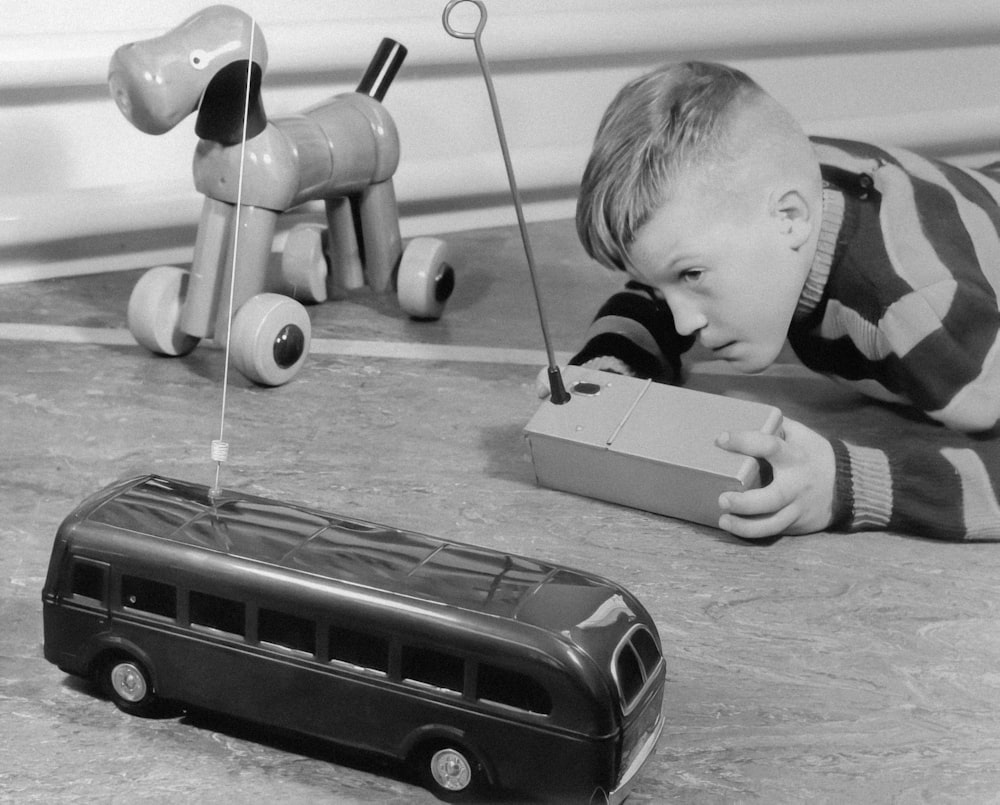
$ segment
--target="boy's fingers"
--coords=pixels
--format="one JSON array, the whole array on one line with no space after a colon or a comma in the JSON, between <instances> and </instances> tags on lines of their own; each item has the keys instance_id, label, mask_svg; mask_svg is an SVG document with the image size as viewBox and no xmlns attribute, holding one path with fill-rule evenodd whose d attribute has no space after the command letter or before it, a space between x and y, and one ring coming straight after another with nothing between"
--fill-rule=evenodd
<instances>
[{"instance_id":1,"label":"boy's fingers","mask_svg":"<svg viewBox=\"0 0 1000 805\"><path fill-rule=\"evenodd\" d=\"M719 504L723 512L719 521L720 528L742 538L755 539L773 536L783 533L793 524L796 518L792 499L775 484L742 492L731 492L722 494L719 499Z\"/></svg>"},{"instance_id":2,"label":"boy's fingers","mask_svg":"<svg viewBox=\"0 0 1000 805\"><path fill-rule=\"evenodd\" d=\"M545 399L550 396L550 389L548 377L548 367L543 367L539 372L535 380L535 390L539 399Z\"/></svg>"},{"instance_id":3,"label":"boy's fingers","mask_svg":"<svg viewBox=\"0 0 1000 805\"><path fill-rule=\"evenodd\" d=\"M779 437L757 431L734 431L721 434L715 441L718 446L731 452L737 452L757 458L767 459L776 455L783 448L783 442Z\"/></svg>"},{"instance_id":4,"label":"boy's fingers","mask_svg":"<svg viewBox=\"0 0 1000 805\"><path fill-rule=\"evenodd\" d=\"M789 506L767 517L742 517L727 513L721 516L719 522L719 528L745 539L757 539L779 535L786 532L795 520L794 516L791 512Z\"/></svg>"},{"instance_id":5,"label":"boy's fingers","mask_svg":"<svg viewBox=\"0 0 1000 805\"><path fill-rule=\"evenodd\" d=\"M719 505L723 510L737 515L750 516L760 516L773 514L784 508L792 502L781 488L776 483L742 492L727 492L722 494L719 499Z\"/></svg>"}]
</instances>

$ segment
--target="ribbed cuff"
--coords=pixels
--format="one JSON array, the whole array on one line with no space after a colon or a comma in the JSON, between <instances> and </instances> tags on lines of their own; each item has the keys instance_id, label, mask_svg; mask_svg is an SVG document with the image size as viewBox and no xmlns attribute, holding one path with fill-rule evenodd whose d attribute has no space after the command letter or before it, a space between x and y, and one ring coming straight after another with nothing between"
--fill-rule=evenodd
<instances>
[{"instance_id":1,"label":"ribbed cuff","mask_svg":"<svg viewBox=\"0 0 1000 805\"><path fill-rule=\"evenodd\" d=\"M893 507L892 477L888 458L882 450L841 443L846 454L850 484L851 512L845 524L846 531L886 530L892 517ZM842 457L838 456L837 478L840 483Z\"/></svg>"},{"instance_id":2,"label":"ribbed cuff","mask_svg":"<svg viewBox=\"0 0 1000 805\"><path fill-rule=\"evenodd\" d=\"M835 462L835 474L834 497L832 506L833 514L829 529L833 531L847 531L852 520L854 499L853 494L850 458L846 445L838 439L829 439L834 452Z\"/></svg>"}]
</instances>

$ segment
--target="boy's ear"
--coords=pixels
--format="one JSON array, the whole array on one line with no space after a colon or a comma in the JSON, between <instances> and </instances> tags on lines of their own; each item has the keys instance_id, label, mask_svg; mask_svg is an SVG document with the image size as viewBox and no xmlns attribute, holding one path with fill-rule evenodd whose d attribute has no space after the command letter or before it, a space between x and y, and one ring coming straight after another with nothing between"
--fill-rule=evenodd
<instances>
[{"instance_id":1,"label":"boy's ear","mask_svg":"<svg viewBox=\"0 0 1000 805\"><path fill-rule=\"evenodd\" d=\"M789 238L791 248L798 249L808 241L812 230L813 222L812 217L813 211L805 197L799 190L791 189L779 195L775 201L772 210L781 234Z\"/></svg>"}]
</instances>

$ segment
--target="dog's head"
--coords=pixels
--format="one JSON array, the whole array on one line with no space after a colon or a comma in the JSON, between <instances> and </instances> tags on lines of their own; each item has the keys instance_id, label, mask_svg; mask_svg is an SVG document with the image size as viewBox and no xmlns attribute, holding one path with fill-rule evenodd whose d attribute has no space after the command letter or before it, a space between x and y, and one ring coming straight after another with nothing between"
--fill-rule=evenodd
<instances>
[{"instance_id":1,"label":"dog's head","mask_svg":"<svg viewBox=\"0 0 1000 805\"><path fill-rule=\"evenodd\" d=\"M232 7L219 5L198 12L164 35L120 47L111 58L108 81L112 96L123 114L137 129L150 134L160 134L170 130L188 115L198 110L216 78L225 83L224 96L234 98L242 110L244 98L238 90L241 83L245 92L248 59L253 63L253 92L258 94L261 75L267 64L267 50L263 35L250 16Z\"/></svg>"}]
</instances>

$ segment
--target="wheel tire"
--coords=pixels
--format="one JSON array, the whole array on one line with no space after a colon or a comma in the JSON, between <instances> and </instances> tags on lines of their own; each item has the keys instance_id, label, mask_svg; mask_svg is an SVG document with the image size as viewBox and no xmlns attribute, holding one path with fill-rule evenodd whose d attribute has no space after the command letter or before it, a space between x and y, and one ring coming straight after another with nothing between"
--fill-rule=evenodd
<instances>
[{"instance_id":1,"label":"wheel tire","mask_svg":"<svg viewBox=\"0 0 1000 805\"><path fill-rule=\"evenodd\" d=\"M175 266L158 266L147 271L135 285L129 299L127 311L128 328L139 344L154 353L170 356L185 356L196 347L200 339L183 332L180 328L181 309L187 286L188 272Z\"/></svg>"},{"instance_id":2,"label":"wheel tire","mask_svg":"<svg viewBox=\"0 0 1000 805\"><path fill-rule=\"evenodd\" d=\"M149 673L142 663L129 656L122 655L111 658L102 665L100 673L100 683L103 690L119 709L132 715L149 717L159 713L159 702L153 690L152 681Z\"/></svg>"},{"instance_id":3,"label":"wheel tire","mask_svg":"<svg viewBox=\"0 0 1000 805\"><path fill-rule=\"evenodd\" d=\"M415 319L436 320L442 315L445 306L455 287L455 272L447 260L447 245L437 238L419 237L409 242L402 255L397 276L397 295L401 309Z\"/></svg>"},{"instance_id":4,"label":"wheel tire","mask_svg":"<svg viewBox=\"0 0 1000 805\"><path fill-rule=\"evenodd\" d=\"M484 787L484 780L482 768L474 756L461 746L454 744L441 744L421 753L420 770L422 779L425 786L441 799L449 801L461 801L479 794Z\"/></svg>"},{"instance_id":5,"label":"wheel tire","mask_svg":"<svg viewBox=\"0 0 1000 805\"><path fill-rule=\"evenodd\" d=\"M253 297L240 307L233 321L231 337L231 354L235 367L250 380L264 386L284 385L296 375L307 358L311 337L311 323L305 308L298 302L286 296L272 293L262 293Z\"/></svg>"},{"instance_id":6,"label":"wheel tire","mask_svg":"<svg viewBox=\"0 0 1000 805\"><path fill-rule=\"evenodd\" d=\"M328 296L327 277L329 270L325 250L324 238L325 228L314 224L302 224L292 228L287 237L280 261L279 286L278 290L303 303L310 304L325 302Z\"/></svg>"}]
</instances>

